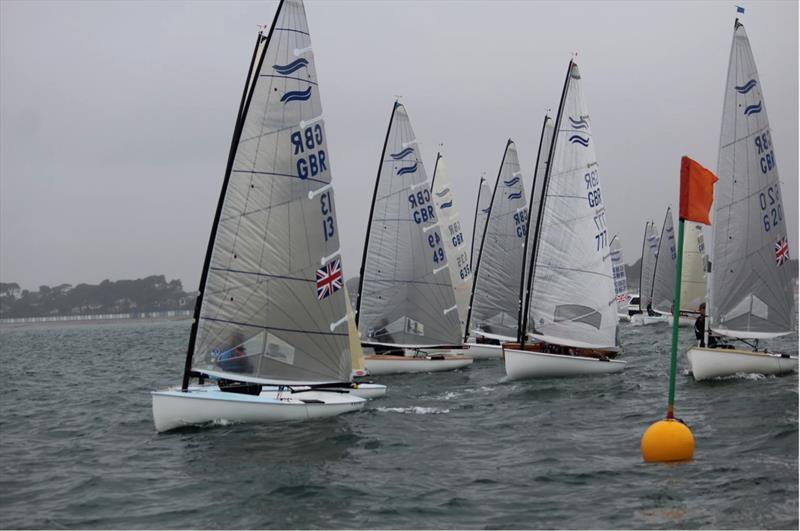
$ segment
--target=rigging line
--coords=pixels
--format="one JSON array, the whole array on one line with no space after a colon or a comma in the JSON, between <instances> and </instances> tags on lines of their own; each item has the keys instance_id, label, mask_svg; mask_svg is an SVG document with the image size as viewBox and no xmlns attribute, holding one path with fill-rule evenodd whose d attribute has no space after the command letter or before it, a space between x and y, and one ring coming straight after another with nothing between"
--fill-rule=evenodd
<instances>
[{"instance_id":1,"label":"rigging line","mask_svg":"<svg viewBox=\"0 0 800 531\"><path fill-rule=\"evenodd\" d=\"M311 85L318 86L318 83L310 80L291 76L286 76L270 74L259 74L259 77L265 77L283 79L287 79L294 80L311 84Z\"/></svg>"},{"instance_id":2,"label":"rigging line","mask_svg":"<svg viewBox=\"0 0 800 531\"><path fill-rule=\"evenodd\" d=\"M275 279L299 281L312 283L316 280L305 278L271 274L253 271L247 271L216 267L213 266L208 269L221 272L229 272L238 274L253 275L262 277L266 277Z\"/></svg>"},{"instance_id":3,"label":"rigging line","mask_svg":"<svg viewBox=\"0 0 800 531\"><path fill-rule=\"evenodd\" d=\"M310 177L305 179L301 178L296 175L282 173L261 171L251 170L243 170L235 169L231 171L234 173L246 173L258 175L264 175L289 178L307 182L315 182L323 184L327 184L330 182L325 180L310 178ZM258 152L258 148L256 151L256 157Z\"/></svg>"},{"instance_id":4,"label":"rigging line","mask_svg":"<svg viewBox=\"0 0 800 531\"><path fill-rule=\"evenodd\" d=\"M607 274L591 270L587 270L576 268L572 268L552 265L550 264L541 263L536 267L541 267L545 269L548 269L554 272L557 271L568 271L587 274L598 276L605 278L612 278L612 276Z\"/></svg>"}]
</instances>

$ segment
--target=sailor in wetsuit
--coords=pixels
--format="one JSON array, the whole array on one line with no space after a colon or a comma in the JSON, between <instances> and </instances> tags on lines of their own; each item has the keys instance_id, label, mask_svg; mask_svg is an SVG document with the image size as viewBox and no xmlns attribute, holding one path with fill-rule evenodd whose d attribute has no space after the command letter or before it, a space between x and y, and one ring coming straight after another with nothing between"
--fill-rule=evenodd
<instances>
[{"instance_id":1,"label":"sailor in wetsuit","mask_svg":"<svg viewBox=\"0 0 800 531\"><path fill-rule=\"evenodd\" d=\"M696 338L700 347L705 347L704 335L705 333L705 311L706 305L705 303L701 303L698 309L700 315L697 318L695 322L694 329ZM716 346L717 342L713 335L709 332L708 338L709 348L713 348Z\"/></svg>"}]
</instances>

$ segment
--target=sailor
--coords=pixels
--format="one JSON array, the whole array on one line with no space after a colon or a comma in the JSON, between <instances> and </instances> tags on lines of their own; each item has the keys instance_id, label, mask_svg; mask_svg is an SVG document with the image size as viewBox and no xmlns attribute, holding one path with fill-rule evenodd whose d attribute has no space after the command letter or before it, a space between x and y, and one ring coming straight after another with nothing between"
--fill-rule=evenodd
<instances>
[{"instance_id":1,"label":"sailor","mask_svg":"<svg viewBox=\"0 0 800 531\"><path fill-rule=\"evenodd\" d=\"M705 347L705 342L704 338L705 330L705 315L706 303L701 303L698 309L699 315L695 322L694 329L696 338L700 347ZM709 344L709 348L714 348L718 344L716 340L709 331L708 340Z\"/></svg>"}]
</instances>

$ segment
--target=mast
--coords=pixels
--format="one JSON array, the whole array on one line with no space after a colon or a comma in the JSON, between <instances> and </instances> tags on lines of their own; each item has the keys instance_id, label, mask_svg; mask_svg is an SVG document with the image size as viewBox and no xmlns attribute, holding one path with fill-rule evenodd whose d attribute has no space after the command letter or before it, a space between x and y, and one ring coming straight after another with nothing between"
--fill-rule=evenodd
<instances>
[{"instance_id":1,"label":"mast","mask_svg":"<svg viewBox=\"0 0 800 531\"><path fill-rule=\"evenodd\" d=\"M431 179L431 183L430 188L433 193L434 185L437 173L438 165L440 158L442 157L440 152L437 152L437 153L433 174Z\"/></svg>"},{"instance_id":2,"label":"mast","mask_svg":"<svg viewBox=\"0 0 800 531\"><path fill-rule=\"evenodd\" d=\"M486 237L486 228L482 235L478 260L473 273L473 284L464 332L464 342L466 342L469 335L469 328L472 312L473 301L481 262L481 258ZM499 183L500 177L502 173L509 146L514 142L509 138L507 142L498 172L495 185L490 203L490 208L494 205L494 201ZM486 222L488 228L489 218L492 214L490 209ZM480 197L480 189L479 194Z\"/></svg>"},{"instance_id":3,"label":"mast","mask_svg":"<svg viewBox=\"0 0 800 531\"><path fill-rule=\"evenodd\" d=\"M364 273L368 250L371 229L375 203L380 183L380 175L382 168L391 129L395 112L399 105L399 101L395 100L387 129L384 143L378 167L372 201L370 209L363 253L359 276L359 282L356 305L356 312L355 319L356 325L358 328L361 308L361 297L364 280Z\"/></svg>"},{"instance_id":4,"label":"mast","mask_svg":"<svg viewBox=\"0 0 800 531\"><path fill-rule=\"evenodd\" d=\"M639 308L640 312L643 311L642 304L641 305L643 291L644 287L643 283L644 261L645 251L651 222L647 220L645 227L644 234L642 242L642 251L640 265L639 298Z\"/></svg>"},{"instance_id":5,"label":"mast","mask_svg":"<svg viewBox=\"0 0 800 531\"><path fill-rule=\"evenodd\" d=\"M553 139L548 154L548 164L545 172L542 190L542 194L537 215L537 222L536 233L529 267L528 278L529 278L528 287L529 295L533 282L533 277L540 247L539 242L542 229L542 216L544 211L552 165L550 162L553 158L557 141L557 137L562 117L565 102L569 85L569 81L572 70L573 60L570 60L565 78L564 84L554 127Z\"/></svg>"},{"instance_id":6,"label":"mast","mask_svg":"<svg viewBox=\"0 0 800 531\"><path fill-rule=\"evenodd\" d=\"M195 305L193 319L187 351L182 382L182 391L187 392L191 373L191 365L196 342L198 325L207 278L219 222L229 182L237 147L256 83L250 83L255 72L260 71L266 51L285 0L281 0L275 14L268 35L264 41L263 31L259 31L245 84L232 138L225 174L215 215L210 234ZM258 57L258 52L263 39L263 53ZM259 64L254 68L257 59Z\"/></svg>"},{"instance_id":7,"label":"mast","mask_svg":"<svg viewBox=\"0 0 800 531\"><path fill-rule=\"evenodd\" d=\"M528 247L530 236L530 223L536 192L536 183L542 151L542 143L544 142L547 123L550 118L546 113L543 121L538 152L535 165L528 211L528 216L526 230L526 236L523 245L523 266L521 270L520 283L520 307L518 317L518 341L520 344L520 349L524 350L524 341L527 327L528 309L528 299L530 291L531 279L529 276L527 284L525 283L526 261L528 254Z\"/></svg>"},{"instance_id":8,"label":"mast","mask_svg":"<svg viewBox=\"0 0 800 531\"><path fill-rule=\"evenodd\" d=\"M480 200L483 186L485 185L485 177L481 176L478 193L475 212L472 235L471 247L470 252L470 267L471 273L473 270L474 247L475 241L475 234L477 226L477 221L480 210ZM474 290L474 280L473 282L473 292Z\"/></svg>"}]
</instances>

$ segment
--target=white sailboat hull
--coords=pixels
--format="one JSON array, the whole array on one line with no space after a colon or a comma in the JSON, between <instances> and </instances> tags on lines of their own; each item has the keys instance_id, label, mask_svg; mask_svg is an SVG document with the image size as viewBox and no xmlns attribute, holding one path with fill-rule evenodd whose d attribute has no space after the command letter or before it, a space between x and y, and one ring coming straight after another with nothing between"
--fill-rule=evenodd
<instances>
[{"instance_id":1,"label":"white sailboat hull","mask_svg":"<svg viewBox=\"0 0 800 531\"><path fill-rule=\"evenodd\" d=\"M436 372L455 370L465 368L473 362L472 358L464 356L420 357L384 355L365 356L365 365L371 375L381 375L403 373L413 373Z\"/></svg>"},{"instance_id":2,"label":"white sailboat hull","mask_svg":"<svg viewBox=\"0 0 800 531\"><path fill-rule=\"evenodd\" d=\"M464 355L476 360L481 359L481 360L490 359L498 359L502 358L502 346L498 344L474 343L467 343L466 345L468 348L463 351Z\"/></svg>"},{"instance_id":3,"label":"white sailboat hull","mask_svg":"<svg viewBox=\"0 0 800 531\"><path fill-rule=\"evenodd\" d=\"M593 357L573 356L531 351L526 351L511 349L504 349L504 356L506 372L509 379L524 379L578 376L615 373L624 370L625 362L617 360L602 360Z\"/></svg>"},{"instance_id":4,"label":"white sailboat hull","mask_svg":"<svg viewBox=\"0 0 800 531\"><path fill-rule=\"evenodd\" d=\"M729 376L739 373L747 374L751 373L769 375L783 374L798 370L798 358L795 356L747 351L735 349L725 349L693 347L688 350L687 355L694 379L698 381L721 377Z\"/></svg>"},{"instance_id":5,"label":"white sailboat hull","mask_svg":"<svg viewBox=\"0 0 800 531\"><path fill-rule=\"evenodd\" d=\"M671 316L664 314L655 315L651 316L643 313L641 314L636 314L631 317L631 325L636 326L652 325L657 324L667 323L671 322Z\"/></svg>"},{"instance_id":6,"label":"white sailboat hull","mask_svg":"<svg viewBox=\"0 0 800 531\"><path fill-rule=\"evenodd\" d=\"M200 425L214 422L247 423L267 423L305 420L333 416L358 410L363 407L366 399L350 394L319 391L307 391L296 393L290 393L286 391L264 390L258 395L248 395L221 391L212 385L201 387L192 387L186 392L176 389L152 392L152 406L154 423L157 431L161 432L187 426Z\"/></svg>"},{"instance_id":7,"label":"white sailboat hull","mask_svg":"<svg viewBox=\"0 0 800 531\"><path fill-rule=\"evenodd\" d=\"M357 383L355 388L349 389L346 391L352 395L367 399L380 398L385 396L387 391L387 387L386 385L370 383Z\"/></svg>"}]
</instances>

